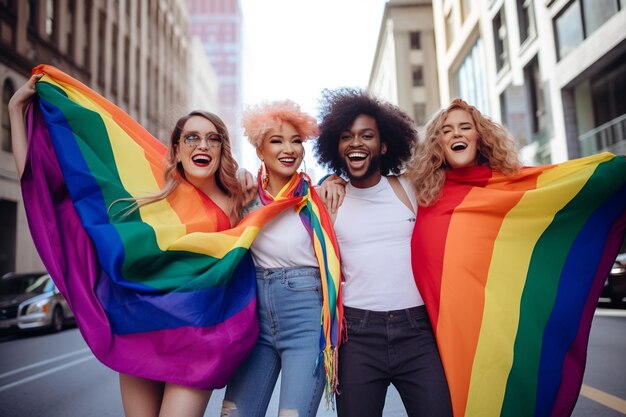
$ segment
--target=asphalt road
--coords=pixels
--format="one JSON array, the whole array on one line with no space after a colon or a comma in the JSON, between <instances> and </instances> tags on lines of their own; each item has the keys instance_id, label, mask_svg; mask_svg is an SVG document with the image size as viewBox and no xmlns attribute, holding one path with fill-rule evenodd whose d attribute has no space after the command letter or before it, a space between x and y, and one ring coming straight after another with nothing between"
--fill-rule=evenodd
<instances>
[{"instance_id":1,"label":"asphalt road","mask_svg":"<svg viewBox=\"0 0 626 417\"><path fill-rule=\"evenodd\" d=\"M110 417L123 415L118 386L117 374L99 363L92 355L83 340L78 330L74 328L56 334L0 335L0 416L7 417L68 417L81 416ZM583 389L572 417L626 417L626 310L599 309L594 319L590 338L588 360ZM389 388L384 417L395 417L406 416L396 390ZM219 416L224 390L215 390L204 416ZM276 390L268 411L269 416L277 416ZM332 411L326 411L322 403L317 417L335 416Z\"/></svg>"}]
</instances>

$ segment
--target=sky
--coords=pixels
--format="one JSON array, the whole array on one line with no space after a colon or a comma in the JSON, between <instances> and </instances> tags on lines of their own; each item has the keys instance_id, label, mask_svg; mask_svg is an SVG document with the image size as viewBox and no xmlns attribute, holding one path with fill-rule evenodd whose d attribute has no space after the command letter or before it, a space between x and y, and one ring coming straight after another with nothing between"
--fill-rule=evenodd
<instances>
[{"instance_id":1,"label":"sky","mask_svg":"<svg viewBox=\"0 0 626 417\"><path fill-rule=\"evenodd\" d=\"M386 0L241 0L243 16L243 106L255 104L264 100L292 99L308 113L317 116L319 99L324 88L332 89L344 86L366 88L369 79ZM243 165L247 168L257 164L256 155L244 155ZM313 159L307 155L307 165L313 165Z\"/></svg>"}]
</instances>

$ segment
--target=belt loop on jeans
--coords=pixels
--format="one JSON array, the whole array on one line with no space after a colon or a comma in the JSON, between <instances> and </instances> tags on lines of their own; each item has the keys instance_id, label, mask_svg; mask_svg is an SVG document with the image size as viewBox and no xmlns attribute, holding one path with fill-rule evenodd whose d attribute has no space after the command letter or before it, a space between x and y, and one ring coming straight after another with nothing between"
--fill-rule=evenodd
<instances>
[{"instance_id":1,"label":"belt loop on jeans","mask_svg":"<svg viewBox=\"0 0 626 417\"><path fill-rule=\"evenodd\" d=\"M363 328L367 326L368 321L370 313L370 311L368 310L364 310L364 313L361 325L361 328Z\"/></svg>"},{"instance_id":2,"label":"belt loop on jeans","mask_svg":"<svg viewBox=\"0 0 626 417\"><path fill-rule=\"evenodd\" d=\"M412 328L417 328L417 322L413 314L411 314L412 310L415 310L412 308L403 309L406 316L408 322Z\"/></svg>"}]
</instances>

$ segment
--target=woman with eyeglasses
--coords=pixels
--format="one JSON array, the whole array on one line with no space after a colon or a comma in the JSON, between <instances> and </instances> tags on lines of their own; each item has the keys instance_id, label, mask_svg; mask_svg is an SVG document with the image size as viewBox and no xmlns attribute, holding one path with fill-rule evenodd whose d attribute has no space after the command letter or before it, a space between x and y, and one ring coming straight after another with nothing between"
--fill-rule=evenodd
<instances>
[{"instance_id":1,"label":"woman with eyeglasses","mask_svg":"<svg viewBox=\"0 0 626 417\"><path fill-rule=\"evenodd\" d=\"M262 206L281 203L290 189L296 188L295 194L303 199L292 208L288 208L263 228L251 246L251 251L257 271L257 308L260 324L260 336L252 353L228 384L221 413L222 417L244 416L248 417L265 416L279 373L282 373L278 415L315 416L326 384L329 397L336 384L335 371L335 357L341 331L341 306L337 305L340 278L338 252L330 219L305 173L298 172L305 155L304 141L316 136L318 131L315 118L303 112L297 104L289 100L260 103L248 109L243 116L244 133L255 148L261 163L258 179L258 198L246 210L255 210Z\"/></svg>"},{"instance_id":2,"label":"woman with eyeglasses","mask_svg":"<svg viewBox=\"0 0 626 417\"><path fill-rule=\"evenodd\" d=\"M207 210L207 215L214 216L218 231L229 229L236 225L240 219L245 198L236 176L238 166L231 153L231 147L226 126L218 116L208 112L194 111L179 119L171 134L165 172L165 184L159 193L144 198L128 199L135 203L131 211L141 207L167 198L181 182L187 181L207 196L212 210ZM142 416L203 416L212 391L193 388L169 382L157 381L120 372L120 382L122 401L125 415L129 417ZM25 168L28 145L25 118L26 111L35 93L35 84L43 74L33 75L13 96L8 105L12 130L12 143L18 174L21 178Z\"/></svg>"}]
</instances>

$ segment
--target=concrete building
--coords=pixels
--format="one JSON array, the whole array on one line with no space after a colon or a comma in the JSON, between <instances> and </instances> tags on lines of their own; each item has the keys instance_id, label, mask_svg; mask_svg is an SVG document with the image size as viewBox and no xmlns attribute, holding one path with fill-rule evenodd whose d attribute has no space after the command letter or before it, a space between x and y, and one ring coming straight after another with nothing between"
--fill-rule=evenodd
<instances>
[{"instance_id":1,"label":"concrete building","mask_svg":"<svg viewBox=\"0 0 626 417\"><path fill-rule=\"evenodd\" d=\"M209 111L220 115L219 90L219 81L213 67L204 51L204 47L200 39L196 37L192 37L190 41L189 52L189 67L190 71L189 75L188 108L191 110L200 110Z\"/></svg>"},{"instance_id":2,"label":"concrete building","mask_svg":"<svg viewBox=\"0 0 626 417\"><path fill-rule=\"evenodd\" d=\"M463 98L496 120L503 122L514 135L526 163L541 164L561 161L606 150L625 154L626 128L626 104L617 98L626 94L626 0L443 0L433 2L440 95L444 105L455 97Z\"/></svg>"},{"instance_id":3,"label":"concrete building","mask_svg":"<svg viewBox=\"0 0 626 417\"><path fill-rule=\"evenodd\" d=\"M188 0L188 6L190 18L190 33L192 37L198 37L204 46L204 50L216 72L219 85L219 109L212 110L223 119L227 126L233 143L233 152L236 159L241 160L242 135L240 125L242 102L242 14L239 0Z\"/></svg>"},{"instance_id":4,"label":"concrete building","mask_svg":"<svg viewBox=\"0 0 626 417\"><path fill-rule=\"evenodd\" d=\"M12 155L7 104L14 91L25 82L33 67L41 63L52 64L83 82L122 108L158 138L166 139L177 116L187 111L188 49L188 18L185 0L112 0L7 0L0 2L0 84L2 88L2 102L0 106L0 228L0 274L9 271L29 271L43 268L31 241L23 209L18 180Z\"/></svg>"},{"instance_id":5,"label":"concrete building","mask_svg":"<svg viewBox=\"0 0 626 417\"><path fill-rule=\"evenodd\" d=\"M385 6L368 87L371 93L397 105L414 118L419 126L427 121L429 116L440 108L435 45L435 36L431 0L389 0Z\"/></svg>"}]
</instances>

